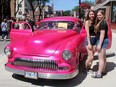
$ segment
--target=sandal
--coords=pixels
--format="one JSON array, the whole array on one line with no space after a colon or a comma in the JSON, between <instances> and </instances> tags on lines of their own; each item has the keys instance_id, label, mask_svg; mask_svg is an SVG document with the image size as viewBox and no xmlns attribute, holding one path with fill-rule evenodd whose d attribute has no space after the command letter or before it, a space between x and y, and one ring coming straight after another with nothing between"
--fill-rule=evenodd
<instances>
[{"instance_id":1,"label":"sandal","mask_svg":"<svg viewBox=\"0 0 116 87\"><path fill-rule=\"evenodd\" d=\"M102 78L102 75L98 74L98 72L93 72L93 75L90 77L95 78Z\"/></svg>"}]
</instances>

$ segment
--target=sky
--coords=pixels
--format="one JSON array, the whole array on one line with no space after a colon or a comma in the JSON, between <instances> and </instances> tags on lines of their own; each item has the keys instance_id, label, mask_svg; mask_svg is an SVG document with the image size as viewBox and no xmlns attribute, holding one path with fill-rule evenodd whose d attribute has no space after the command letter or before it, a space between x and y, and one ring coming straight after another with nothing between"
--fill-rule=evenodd
<instances>
[{"instance_id":1,"label":"sky","mask_svg":"<svg viewBox=\"0 0 116 87\"><path fill-rule=\"evenodd\" d=\"M50 5L52 4L50 3L54 3L54 10L71 10L76 6L78 5L79 1L79 0L50 0L49 6ZM95 2L95 0L87 0L88 1ZM85 1L85 0L81 0L81 2L84 1Z\"/></svg>"}]
</instances>

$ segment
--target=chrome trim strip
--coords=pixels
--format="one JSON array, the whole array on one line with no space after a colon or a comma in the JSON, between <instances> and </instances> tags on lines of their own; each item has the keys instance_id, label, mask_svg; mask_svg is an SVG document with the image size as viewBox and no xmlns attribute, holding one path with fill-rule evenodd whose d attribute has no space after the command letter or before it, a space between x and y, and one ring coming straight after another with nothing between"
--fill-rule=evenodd
<instances>
[{"instance_id":1,"label":"chrome trim strip","mask_svg":"<svg viewBox=\"0 0 116 87\"><path fill-rule=\"evenodd\" d=\"M78 68L76 71L70 74L59 74L45 73L40 73L42 72L38 73L38 78L49 79L70 79L75 77L79 72ZM8 67L5 65L5 68L6 70L16 74L23 75L24 76L25 75L25 71L23 70L18 70Z\"/></svg>"}]
</instances>

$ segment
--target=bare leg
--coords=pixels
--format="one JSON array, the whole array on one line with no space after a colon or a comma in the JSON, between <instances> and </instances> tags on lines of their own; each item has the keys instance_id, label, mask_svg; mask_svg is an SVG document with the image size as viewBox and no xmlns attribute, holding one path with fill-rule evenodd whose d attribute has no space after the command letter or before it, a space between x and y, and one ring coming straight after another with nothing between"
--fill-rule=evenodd
<instances>
[{"instance_id":1,"label":"bare leg","mask_svg":"<svg viewBox=\"0 0 116 87\"><path fill-rule=\"evenodd\" d=\"M94 57L94 53L93 50L89 50L87 46L86 49L87 47L88 56L86 61L85 62L85 68L90 68Z\"/></svg>"},{"instance_id":2,"label":"bare leg","mask_svg":"<svg viewBox=\"0 0 116 87\"><path fill-rule=\"evenodd\" d=\"M106 58L106 51L105 49L104 58L104 63L105 61L103 71L104 73L106 70L107 59Z\"/></svg>"},{"instance_id":3,"label":"bare leg","mask_svg":"<svg viewBox=\"0 0 116 87\"><path fill-rule=\"evenodd\" d=\"M106 61L105 56L104 56L106 51L107 50L103 49L99 52L98 51L99 64L98 74L100 74L101 75L103 71L104 69L105 71Z\"/></svg>"}]
</instances>

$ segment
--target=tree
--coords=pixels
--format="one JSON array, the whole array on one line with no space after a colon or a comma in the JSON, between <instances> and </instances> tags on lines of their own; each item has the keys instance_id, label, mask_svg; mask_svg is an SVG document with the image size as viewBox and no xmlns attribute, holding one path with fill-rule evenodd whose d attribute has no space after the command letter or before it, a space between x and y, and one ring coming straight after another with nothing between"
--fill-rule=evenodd
<instances>
[{"instance_id":1,"label":"tree","mask_svg":"<svg viewBox=\"0 0 116 87\"><path fill-rule=\"evenodd\" d=\"M79 12L79 6L75 6L72 10L73 12L76 11L74 12ZM81 9L80 14L80 18L84 18L84 11L85 10Z\"/></svg>"},{"instance_id":2,"label":"tree","mask_svg":"<svg viewBox=\"0 0 116 87\"><path fill-rule=\"evenodd\" d=\"M73 11L78 11L79 10L79 6L75 6L72 10Z\"/></svg>"},{"instance_id":3,"label":"tree","mask_svg":"<svg viewBox=\"0 0 116 87\"><path fill-rule=\"evenodd\" d=\"M90 1L84 0L86 1L83 1L80 5L82 9L90 9L93 4L94 6L94 3Z\"/></svg>"},{"instance_id":4,"label":"tree","mask_svg":"<svg viewBox=\"0 0 116 87\"><path fill-rule=\"evenodd\" d=\"M80 8L86 9L90 9L91 7L92 6L88 3L82 2L80 6L82 7Z\"/></svg>"},{"instance_id":5,"label":"tree","mask_svg":"<svg viewBox=\"0 0 116 87\"><path fill-rule=\"evenodd\" d=\"M93 2L86 0L84 1L82 1L80 5L81 10L80 13L80 18L84 18L85 16L85 11L86 9L90 9L91 6L94 5L94 2ZM75 6L72 10L73 11L79 12L79 6Z\"/></svg>"},{"instance_id":6,"label":"tree","mask_svg":"<svg viewBox=\"0 0 116 87\"><path fill-rule=\"evenodd\" d=\"M86 0L85 1L81 1L89 4L92 5L90 6L94 5L94 2Z\"/></svg>"},{"instance_id":7,"label":"tree","mask_svg":"<svg viewBox=\"0 0 116 87\"><path fill-rule=\"evenodd\" d=\"M63 11L63 16L71 16L71 11L69 10L65 10L67 11Z\"/></svg>"},{"instance_id":8,"label":"tree","mask_svg":"<svg viewBox=\"0 0 116 87\"><path fill-rule=\"evenodd\" d=\"M42 19L43 10L45 5L47 4L45 3L47 3L51 0L28 0L33 14L33 18L35 21L35 14L34 14L37 7L39 8L39 16L38 21Z\"/></svg>"}]
</instances>

